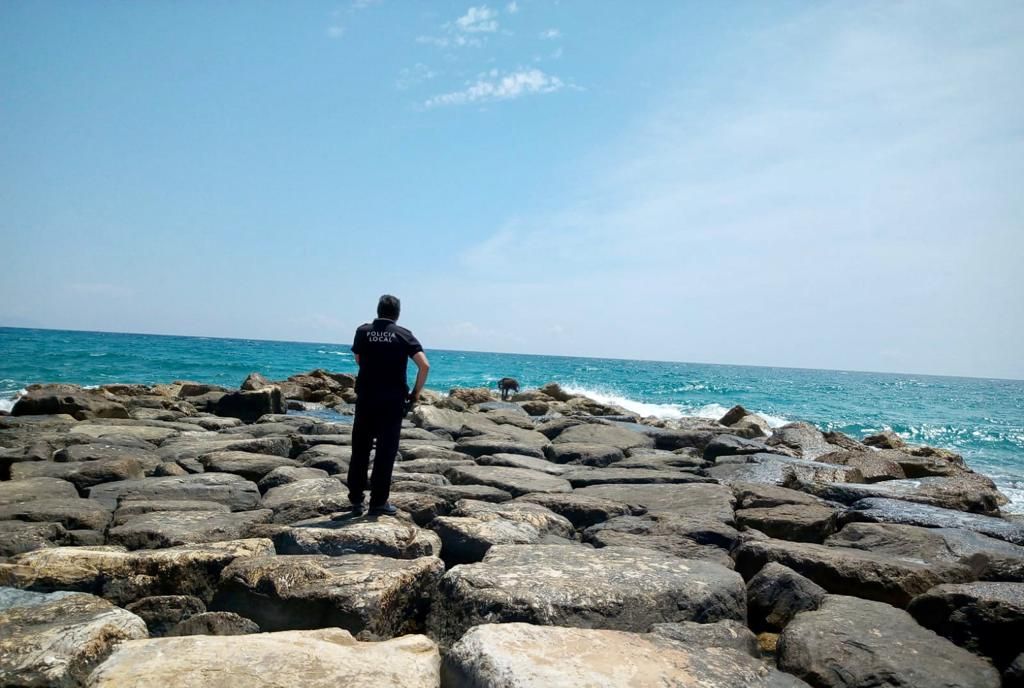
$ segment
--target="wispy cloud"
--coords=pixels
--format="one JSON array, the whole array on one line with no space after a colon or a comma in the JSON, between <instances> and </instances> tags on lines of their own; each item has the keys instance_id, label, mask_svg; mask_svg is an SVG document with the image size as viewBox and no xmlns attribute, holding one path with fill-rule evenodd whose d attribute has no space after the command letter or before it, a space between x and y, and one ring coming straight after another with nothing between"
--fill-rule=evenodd
<instances>
[{"instance_id":1,"label":"wispy cloud","mask_svg":"<svg viewBox=\"0 0 1024 688\"><path fill-rule=\"evenodd\" d=\"M471 7L467 10L466 14L455 20L455 24L458 30L470 33L475 33L479 32L492 33L498 30L497 12L484 5Z\"/></svg>"},{"instance_id":2,"label":"wispy cloud","mask_svg":"<svg viewBox=\"0 0 1024 688\"><path fill-rule=\"evenodd\" d=\"M336 23L329 26L326 31L327 36L333 39L337 39L342 37L345 32L345 28L341 25Z\"/></svg>"},{"instance_id":3,"label":"wispy cloud","mask_svg":"<svg viewBox=\"0 0 1024 688\"><path fill-rule=\"evenodd\" d=\"M487 35L497 32L499 28L498 12L485 5L471 7L460 17L441 26L442 35L421 35L416 38L417 43L432 45L442 48L463 47L478 47L483 45Z\"/></svg>"},{"instance_id":4,"label":"wispy cloud","mask_svg":"<svg viewBox=\"0 0 1024 688\"><path fill-rule=\"evenodd\" d=\"M461 105L514 99L528 95L550 93L560 90L566 85L557 77L549 75L538 69L527 69L503 75L496 70L492 70L461 90L434 96L426 101L425 106L429 108L441 106Z\"/></svg>"},{"instance_id":5,"label":"wispy cloud","mask_svg":"<svg viewBox=\"0 0 1024 688\"><path fill-rule=\"evenodd\" d=\"M412 87L435 78L440 74L423 63L418 63L411 68L403 68L400 72L395 84L399 90L406 90Z\"/></svg>"},{"instance_id":6,"label":"wispy cloud","mask_svg":"<svg viewBox=\"0 0 1024 688\"><path fill-rule=\"evenodd\" d=\"M380 4L384 0L353 0L351 7L354 10L361 10L366 9L372 6Z\"/></svg>"},{"instance_id":7,"label":"wispy cloud","mask_svg":"<svg viewBox=\"0 0 1024 688\"><path fill-rule=\"evenodd\" d=\"M539 38L543 40L554 40L560 38L562 34L560 30L556 28L550 28L539 33Z\"/></svg>"},{"instance_id":8,"label":"wispy cloud","mask_svg":"<svg viewBox=\"0 0 1024 688\"><path fill-rule=\"evenodd\" d=\"M520 11L520 7L517 2L514 1L507 4L505 9L508 14L515 14Z\"/></svg>"}]
</instances>

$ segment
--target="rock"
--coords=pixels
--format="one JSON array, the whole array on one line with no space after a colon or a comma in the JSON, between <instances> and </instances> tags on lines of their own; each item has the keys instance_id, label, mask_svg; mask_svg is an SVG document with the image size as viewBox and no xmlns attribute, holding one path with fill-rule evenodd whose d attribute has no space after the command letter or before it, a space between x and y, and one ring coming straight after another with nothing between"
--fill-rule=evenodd
<instances>
[{"instance_id":1,"label":"rock","mask_svg":"<svg viewBox=\"0 0 1024 688\"><path fill-rule=\"evenodd\" d=\"M117 526L122 525L128 521L140 515L155 512L188 511L198 511L226 513L230 513L230 509L226 506L217 502L203 501L171 500L122 500L114 514L112 525Z\"/></svg>"},{"instance_id":2,"label":"rock","mask_svg":"<svg viewBox=\"0 0 1024 688\"><path fill-rule=\"evenodd\" d=\"M541 534L571 539L576 535L573 526L568 520L542 505L528 502L517 502L491 503L478 500L464 499L457 502L451 515L480 519L485 521L502 519L530 525Z\"/></svg>"},{"instance_id":3,"label":"rock","mask_svg":"<svg viewBox=\"0 0 1024 688\"><path fill-rule=\"evenodd\" d=\"M158 639L125 643L91 675L88 688L120 688L126 686L160 686L164 688L187 688L257 684L262 688L317 688L399 686L406 688L438 688L440 660L436 646L426 637L413 635L382 642L356 642L348 632L335 628L326 629L241 636L192 636Z\"/></svg>"},{"instance_id":4,"label":"rock","mask_svg":"<svg viewBox=\"0 0 1024 688\"><path fill-rule=\"evenodd\" d=\"M331 475L346 475L350 464L352 451L350 446L318 445L298 455L297 460L304 466L323 470Z\"/></svg>"},{"instance_id":5,"label":"rock","mask_svg":"<svg viewBox=\"0 0 1024 688\"><path fill-rule=\"evenodd\" d=\"M999 676L989 663L920 626L904 611L879 602L829 595L823 600L819 610L800 614L787 625L779 640L778 659L780 668L801 678L813 685L822 687L885 686L904 688L939 686L946 688L999 688Z\"/></svg>"},{"instance_id":6,"label":"rock","mask_svg":"<svg viewBox=\"0 0 1024 688\"><path fill-rule=\"evenodd\" d=\"M244 539L255 524L270 522L273 512L267 509L235 513L226 513L218 511L155 511L126 518L123 524L110 529L107 537L110 544L125 546L128 550L142 549L159 549L180 545Z\"/></svg>"},{"instance_id":7,"label":"rock","mask_svg":"<svg viewBox=\"0 0 1024 688\"><path fill-rule=\"evenodd\" d=\"M779 486L756 483L733 483L732 487L737 501L737 509L747 509L770 508L785 505L824 505L823 500L800 491Z\"/></svg>"},{"instance_id":8,"label":"rock","mask_svg":"<svg viewBox=\"0 0 1024 688\"><path fill-rule=\"evenodd\" d=\"M452 507L452 502L435 495L405 492L392 492L389 501L401 511L408 513L414 523L422 527L427 525L436 517L448 514Z\"/></svg>"},{"instance_id":9,"label":"rock","mask_svg":"<svg viewBox=\"0 0 1024 688\"><path fill-rule=\"evenodd\" d=\"M57 499L72 500L77 499L79 495L74 485L67 481L60 479L48 477L39 477L13 481L0 481L0 506L5 506L33 501L41 499Z\"/></svg>"},{"instance_id":10,"label":"rock","mask_svg":"<svg viewBox=\"0 0 1024 688\"><path fill-rule=\"evenodd\" d=\"M94 420L77 424L68 431L69 435L91 440L112 443L123 443L127 437L153 444L160 444L169 439L179 435L180 430L174 427L168 427L159 421L136 421L120 420L126 425L111 425L94 418ZM194 431L194 426L184 426ZM137 423L133 425L126 424L131 422Z\"/></svg>"},{"instance_id":11,"label":"rock","mask_svg":"<svg viewBox=\"0 0 1024 688\"><path fill-rule=\"evenodd\" d=\"M251 372L243 382L240 387L241 390L250 391L256 391L272 385L271 383L258 372Z\"/></svg>"},{"instance_id":12,"label":"rock","mask_svg":"<svg viewBox=\"0 0 1024 688\"><path fill-rule=\"evenodd\" d=\"M747 540L733 552L737 570L748 580L770 562L781 563L813 581L830 593L849 595L888 603L903 608L917 595L941 583L971 580L972 574L966 567L953 564L930 564L856 549L774 540Z\"/></svg>"},{"instance_id":13,"label":"rock","mask_svg":"<svg viewBox=\"0 0 1024 688\"><path fill-rule=\"evenodd\" d=\"M651 627L651 633L689 647L730 649L755 658L761 658L757 638L744 624L730 619L712 623L683 622L656 624Z\"/></svg>"},{"instance_id":14,"label":"rock","mask_svg":"<svg viewBox=\"0 0 1024 688\"><path fill-rule=\"evenodd\" d=\"M205 409L219 416L237 418L247 423L253 423L265 414L278 414L286 412L283 396L279 387L272 387L254 391L244 391L232 392L221 395L215 402L207 405Z\"/></svg>"},{"instance_id":15,"label":"rock","mask_svg":"<svg viewBox=\"0 0 1024 688\"><path fill-rule=\"evenodd\" d=\"M143 598L126 606L127 611L131 612L143 619L152 637L161 637L180 622L192 616L206 612L206 607L202 600L196 597L185 595L164 595Z\"/></svg>"},{"instance_id":16,"label":"rock","mask_svg":"<svg viewBox=\"0 0 1024 688\"><path fill-rule=\"evenodd\" d=\"M747 583L748 622L755 631L780 631L800 612L816 610L827 593L823 588L789 568L775 562L769 562Z\"/></svg>"},{"instance_id":17,"label":"rock","mask_svg":"<svg viewBox=\"0 0 1024 688\"><path fill-rule=\"evenodd\" d=\"M212 610L233 611L253 620L265 631L296 630L337 626L365 639L383 639L415 631L422 623L436 585L444 570L441 560L432 556L409 560L361 554L339 556L305 555L279 555L240 561L224 570L216 597L210 606Z\"/></svg>"},{"instance_id":18,"label":"rock","mask_svg":"<svg viewBox=\"0 0 1024 688\"><path fill-rule=\"evenodd\" d=\"M448 567L481 561L490 549L496 545L533 545L541 543L541 536L537 529L528 524L502 519L483 520L469 517L439 516L428 525L440 538L442 543L441 556Z\"/></svg>"},{"instance_id":19,"label":"rock","mask_svg":"<svg viewBox=\"0 0 1024 688\"><path fill-rule=\"evenodd\" d=\"M563 477L575 488L579 488L597 485L615 484L619 485L630 484L673 484L696 483L713 483L713 480L694 473L678 470L655 470L639 468L613 468L596 468L566 473Z\"/></svg>"},{"instance_id":20,"label":"rock","mask_svg":"<svg viewBox=\"0 0 1024 688\"><path fill-rule=\"evenodd\" d=\"M530 493L545 493L570 492L573 488L567 480L545 473L526 469L491 466L460 466L451 468L446 475L452 483L465 485L469 484L482 485L501 489L514 496L518 496Z\"/></svg>"},{"instance_id":21,"label":"rock","mask_svg":"<svg viewBox=\"0 0 1024 688\"><path fill-rule=\"evenodd\" d=\"M792 541L821 543L836 530L836 510L825 506L804 504L787 504L768 508L738 509L735 513L736 524L742 527L757 529L770 537Z\"/></svg>"},{"instance_id":22,"label":"rock","mask_svg":"<svg viewBox=\"0 0 1024 688\"><path fill-rule=\"evenodd\" d=\"M654 484L596 485L575 490L574 494L611 500L646 509L650 513L672 512L713 519L732 524L734 497L732 491L727 486L710 484L693 483L691 484Z\"/></svg>"},{"instance_id":23,"label":"rock","mask_svg":"<svg viewBox=\"0 0 1024 688\"><path fill-rule=\"evenodd\" d=\"M642 507L631 507L627 504L604 498L582 495L574 491L570 493L532 493L515 498L514 502L527 502L541 505L566 518L575 528L584 529L618 516L639 515L647 510Z\"/></svg>"},{"instance_id":24,"label":"rock","mask_svg":"<svg viewBox=\"0 0 1024 688\"><path fill-rule=\"evenodd\" d=\"M266 474L257 484L261 493L265 493L272 488L291 483L305 479L321 479L329 477L327 471L315 468L307 467L297 467L286 465L275 468Z\"/></svg>"},{"instance_id":25,"label":"rock","mask_svg":"<svg viewBox=\"0 0 1024 688\"><path fill-rule=\"evenodd\" d=\"M406 559L440 555L442 541L433 533L399 518L382 516L373 518L343 518L336 520L321 517L297 522L273 537L276 553L294 555L321 554L336 556L347 554L369 554Z\"/></svg>"},{"instance_id":26,"label":"rock","mask_svg":"<svg viewBox=\"0 0 1024 688\"><path fill-rule=\"evenodd\" d=\"M554 443L545 448L545 456L551 461L558 464L578 464L587 466L604 467L622 460L624 456L622 449L608 445L571 442Z\"/></svg>"},{"instance_id":27,"label":"rock","mask_svg":"<svg viewBox=\"0 0 1024 688\"><path fill-rule=\"evenodd\" d=\"M1024 547L1013 544L964 529L948 528L926 528L907 525L875 523L849 523L825 541L827 545L855 548L887 555L919 560L928 563L935 562L961 564L970 568L978 580L995 581L1024 582Z\"/></svg>"},{"instance_id":28,"label":"rock","mask_svg":"<svg viewBox=\"0 0 1024 688\"><path fill-rule=\"evenodd\" d=\"M509 405L511 406L486 411L485 415L489 420L502 425L509 424L527 430L534 430L534 422L524 410L517 405ZM475 406L479 410L491 404L484 404Z\"/></svg>"},{"instance_id":29,"label":"rock","mask_svg":"<svg viewBox=\"0 0 1024 688\"><path fill-rule=\"evenodd\" d=\"M995 516L999 514L999 507L1007 498L992 486L985 484L986 478L970 472L951 477L929 477L911 480L889 480L881 483L865 484L821 483L796 481L793 486L828 500L850 505L864 498L898 499L943 508Z\"/></svg>"},{"instance_id":30,"label":"rock","mask_svg":"<svg viewBox=\"0 0 1024 688\"><path fill-rule=\"evenodd\" d=\"M478 437L464 438L458 441L455 446L456 450L474 457L496 454L514 454L533 457L540 459L544 458L544 453L538 446L514 442L504 437Z\"/></svg>"},{"instance_id":31,"label":"rock","mask_svg":"<svg viewBox=\"0 0 1024 688\"><path fill-rule=\"evenodd\" d=\"M1024 526L1004 519L968 513L897 500L876 498L867 498L856 502L840 515L840 523L860 522L895 523L928 527L961 528L973 531L1019 545L1024 545Z\"/></svg>"},{"instance_id":32,"label":"rock","mask_svg":"<svg viewBox=\"0 0 1024 688\"><path fill-rule=\"evenodd\" d=\"M144 477L143 468L139 461L133 458L113 459L67 463L43 462L23 462L14 464L10 473L13 481L39 477L50 477L66 480L74 485L80 494L86 494L89 488L101 483L130 479L140 479Z\"/></svg>"},{"instance_id":33,"label":"rock","mask_svg":"<svg viewBox=\"0 0 1024 688\"><path fill-rule=\"evenodd\" d=\"M716 436L704 448L702 455L706 461L713 461L720 456L731 456L761 453L771 453L772 449L762 442L726 434Z\"/></svg>"},{"instance_id":34,"label":"rock","mask_svg":"<svg viewBox=\"0 0 1024 688\"><path fill-rule=\"evenodd\" d=\"M777 454L758 453L739 457L717 457L715 467L707 469L706 473L712 477L729 484L748 482L792 486L799 481L816 482L863 482L863 477L858 468L836 465L785 456ZM734 460L740 458L744 459L741 463Z\"/></svg>"},{"instance_id":35,"label":"rock","mask_svg":"<svg viewBox=\"0 0 1024 688\"><path fill-rule=\"evenodd\" d=\"M688 517L673 513L657 513L644 516L620 516L587 528L583 535L583 541L598 547L616 546L639 547L653 549L684 558L713 562L731 568L733 563L727 552L738 540L739 532L718 520L699 517Z\"/></svg>"},{"instance_id":36,"label":"rock","mask_svg":"<svg viewBox=\"0 0 1024 688\"><path fill-rule=\"evenodd\" d=\"M468 405L490 402L492 400L489 389L485 388L452 388L449 393L450 397L457 399Z\"/></svg>"},{"instance_id":37,"label":"rock","mask_svg":"<svg viewBox=\"0 0 1024 688\"><path fill-rule=\"evenodd\" d=\"M414 481L401 481L396 474L396 479L392 485L392 492L424 493L444 500L453 506L459 499L473 499L492 502L504 502L512 499L512 495L507 491L493 487L482 485L435 485Z\"/></svg>"},{"instance_id":38,"label":"rock","mask_svg":"<svg viewBox=\"0 0 1024 688\"><path fill-rule=\"evenodd\" d=\"M814 460L820 456L841 448L828 443L823 433L811 424L803 422L794 422L774 429L772 436L765 442L771 446L787 447L806 460Z\"/></svg>"},{"instance_id":39,"label":"rock","mask_svg":"<svg viewBox=\"0 0 1024 688\"><path fill-rule=\"evenodd\" d=\"M521 401L521 407L528 415L533 417L544 416L549 413L549 405L546 401L538 400Z\"/></svg>"},{"instance_id":40,"label":"rock","mask_svg":"<svg viewBox=\"0 0 1024 688\"><path fill-rule=\"evenodd\" d=\"M329 477L316 479L304 479L272 488L263 495L260 503L261 507L270 509L274 512L273 523L293 523L304 519L315 518L321 515L347 510L350 506L347 487L336 478Z\"/></svg>"},{"instance_id":41,"label":"rock","mask_svg":"<svg viewBox=\"0 0 1024 688\"><path fill-rule=\"evenodd\" d=\"M168 637L192 636L197 635L220 636L230 636L260 633L260 628L256 623L246 618L231 612L204 612L192 616L178 623L166 633Z\"/></svg>"},{"instance_id":42,"label":"rock","mask_svg":"<svg viewBox=\"0 0 1024 688\"><path fill-rule=\"evenodd\" d=\"M442 669L442 685L451 687L524 688L574 688L580 686L703 686L708 688L799 687L807 684L767 667L758 660L732 649L688 645L656 634L644 634L610 630L537 626L526 623L481 624L473 628L454 645L445 657Z\"/></svg>"},{"instance_id":43,"label":"rock","mask_svg":"<svg viewBox=\"0 0 1024 688\"><path fill-rule=\"evenodd\" d=\"M618 426L588 423L567 428L557 435L553 441L556 444L571 443L593 445L605 445L617 448L621 451L635 447L655 447L654 439L640 432Z\"/></svg>"},{"instance_id":44,"label":"rock","mask_svg":"<svg viewBox=\"0 0 1024 688\"><path fill-rule=\"evenodd\" d=\"M865 482L870 483L889 480L902 479L906 476L900 464L880 452L866 451L836 451L821 455L816 459L820 462L853 467L859 469L864 478Z\"/></svg>"},{"instance_id":45,"label":"rock","mask_svg":"<svg viewBox=\"0 0 1024 688\"><path fill-rule=\"evenodd\" d=\"M554 463L545 459L537 458L515 454L504 454L500 453L493 455L484 455L476 458L476 464L484 466L500 466L532 470L559 476L577 469L575 467L562 465Z\"/></svg>"},{"instance_id":46,"label":"rock","mask_svg":"<svg viewBox=\"0 0 1024 688\"><path fill-rule=\"evenodd\" d=\"M32 522L59 523L68 530L82 529L103 531L111 520L111 511L102 504L89 499L76 498L71 499L65 498L41 498L30 501L0 506L0 521L13 520Z\"/></svg>"},{"instance_id":47,"label":"rock","mask_svg":"<svg viewBox=\"0 0 1024 688\"><path fill-rule=\"evenodd\" d=\"M159 460L154 446L147 442L137 442L143 446L128 446L101 441L82 444L71 445L58 450L53 453L53 461L60 463L124 459L136 459L143 465L148 465Z\"/></svg>"},{"instance_id":48,"label":"rock","mask_svg":"<svg viewBox=\"0 0 1024 688\"><path fill-rule=\"evenodd\" d=\"M154 469L151 474L154 477L181 477L189 475L189 471L176 463L168 462L163 462Z\"/></svg>"},{"instance_id":49,"label":"rock","mask_svg":"<svg viewBox=\"0 0 1024 688\"><path fill-rule=\"evenodd\" d=\"M236 475L225 473L212 473L175 477L155 477L138 480L129 480L106 483L91 488L89 494L91 499L111 509L115 508L119 500L151 499L156 500L192 500L217 502L225 505L234 511L241 511L255 508L261 499L256 484Z\"/></svg>"},{"instance_id":50,"label":"rock","mask_svg":"<svg viewBox=\"0 0 1024 688\"><path fill-rule=\"evenodd\" d=\"M826 442L843 450L857 452L869 452L869 447L841 432L833 430L822 433Z\"/></svg>"},{"instance_id":51,"label":"rock","mask_svg":"<svg viewBox=\"0 0 1024 688\"><path fill-rule=\"evenodd\" d=\"M861 442L865 445L881 449L902 449L907 446L904 441L895 432L887 431L865 437Z\"/></svg>"},{"instance_id":52,"label":"rock","mask_svg":"<svg viewBox=\"0 0 1024 688\"><path fill-rule=\"evenodd\" d=\"M50 385L30 385L24 394L18 398L11 411L12 416L48 415L53 414L67 414L78 420L97 418L129 418L129 413L124 406L111 400L100 390L86 390L76 385L54 384Z\"/></svg>"},{"instance_id":53,"label":"rock","mask_svg":"<svg viewBox=\"0 0 1024 688\"><path fill-rule=\"evenodd\" d=\"M548 443L548 438L534 430L527 430L510 425L499 424L487 418L484 414L470 413L420 405L413 411L412 420L416 426L432 432L443 432L455 437L482 435L507 438L516 442L542 447Z\"/></svg>"},{"instance_id":54,"label":"rock","mask_svg":"<svg viewBox=\"0 0 1024 688\"><path fill-rule=\"evenodd\" d=\"M649 628L652 623L693 620L704 622L745 618L744 584L737 574L717 564L682 559L648 549L611 547L596 550L576 545L499 545L492 547L481 563L453 567L443 576L429 622L435 637L450 643L474 625L487 622L507 622L521 620L543 625L577 625L628 630Z\"/></svg>"},{"instance_id":55,"label":"rock","mask_svg":"<svg viewBox=\"0 0 1024 688\"><path fill-rule=\"evenodd\" d=\"M741 405L735 405L731 408L718 420L719 424L726 426L730 426L738 422L748 415L752 415Z\"/></svg>"},{"instance_id":56,"label":"rock","mask_svg":"<svg viewBox=\"0 0 1024 688\"><path fill-rule=\"evenodd\" d=\"M199 460L203 465L206 472L219 472L235 474L253 482L257 482L274 469L285 466L292 467L299 467L301 463L295 460L277 456L236 451L220 451L201 456Z\"/></svg>"},{"instance_id":57,"label":"rock","mask_svg":"<svg viewBox=\"0 0 1024 688\"><path fill-rule=\"evenodd\" d=\"M16 521L0 521L0 557L8 557L36 549L52 547L56 544L66 544L67 531L60 523L39 523Z\"/></svg>"},{"instance_id":58,"label":"rock","mask_svg":"<svg viewBox=\"0 0 1024 688\"><path fill-rule=\"evenodd\" d=\"M1005 582L976 582L976 583L940 585L913 599L907 610L919 624L936 632L962 647L991 659L997 668L1004 669L1010 666L1021 651L1021 643L1024 636L1024 584Z\"/></svg>"},{"instance_id":59,"label":"rock","mask_svg":"<svg viewBox=\"0 0 1024 688\"><path fill-rule=\"evenodd\" d=\"M0 584L42 592L69 590L97 594L122 606L146 597L173 594L192 595L204 600L209 599L224 567L235 560L274 553L270 540L250 539L237 541L182 546L168 549L127 552L115 547L92 548L64 547L37 550L18 555L0 565Z\"/></svg>"},{"instance_id":60,"label":"rock","mask_svg":"<svg viewBox=\"0 0 1024 688\"><path fill-rule=\"evenodd\" d=\"M135 615L93 595L63 592L39 594L0 588L0 684L7 686L39 686L72 687L82 685L92 668L105 659L119 642L130 639L145 638L148 634L144 622Z\"/></svg>"},{"instance_id":61,"label":"rock","mask_svg":"<svg viewBox=\"0 0 1024 688\"><path fill-rule=\"evenodd\" d=\"M572 395L565 391L563 389L558 383L550 382L538 388L538 392L557 401L565 402L571 399Z\"/></svg>"}]
</instances>

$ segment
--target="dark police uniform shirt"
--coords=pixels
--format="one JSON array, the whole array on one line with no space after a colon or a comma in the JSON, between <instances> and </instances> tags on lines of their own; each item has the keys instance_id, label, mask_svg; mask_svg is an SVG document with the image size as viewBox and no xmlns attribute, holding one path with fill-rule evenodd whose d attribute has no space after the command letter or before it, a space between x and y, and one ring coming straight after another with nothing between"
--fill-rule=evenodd
<instances>
[{"instance_id":1,"label":"dark police uniform shirt","mask_svg":"<svg viewBox=\"0 0 1024 688\"><path fill-rule=\"evenodd\" d=\"M403 401L408 394L407 379L407 363L410 358L424 349L408 329L398 326L393 320L378 318L374 322L358 326L351 351L360 357L356 388L357 397L360 402L380 403Z\"/></svg>"}]
</instances>

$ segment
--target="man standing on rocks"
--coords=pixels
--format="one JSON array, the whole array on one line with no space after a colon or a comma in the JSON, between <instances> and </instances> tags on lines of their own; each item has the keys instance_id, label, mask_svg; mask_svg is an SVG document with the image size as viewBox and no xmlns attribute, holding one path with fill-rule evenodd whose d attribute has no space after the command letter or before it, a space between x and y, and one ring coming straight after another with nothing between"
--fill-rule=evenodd
<instances>
[{"instance_id":1,"label":"man standing on rocks","mask_svg":"<svg viewBox=\"0 0 1024 688\"><path fill-rule=\"evenodd\" d=\"M390 295L382 295L379 300L376 320L357 328L352 348L359 370L356 383L357 400L352 437L352 451L348 477L348 486L353 515L362 515L371 447L375 441L376 447L370 489L369 509L371 514L394 514L396 509L388 500L393 469L398 448L402 419L409 408L415 404L428 376L429 364L421 345L410 331L396 324L400 313L400 299ZM409 391L407 383L407 362L410 357L417 364L418 371L413 390Z\"/></svg>"}]
</instances>

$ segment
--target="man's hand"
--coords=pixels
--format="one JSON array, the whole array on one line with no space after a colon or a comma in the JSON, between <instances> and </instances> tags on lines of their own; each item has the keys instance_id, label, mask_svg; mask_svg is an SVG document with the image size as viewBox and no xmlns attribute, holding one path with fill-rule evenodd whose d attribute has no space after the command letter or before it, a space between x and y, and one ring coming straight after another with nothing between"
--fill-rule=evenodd
<instances>
[{"instance_id":1,"label":"man's hand","mask_svg":"<svg viewBox=\"0 0 1024 688\"><path fill-rule=\"evenodd\" d=\"M411 412L418 401L418 394L414 393L410 393L406 398L404 409L404 413L407 414Z\"/></svg>"}]
</instances>

